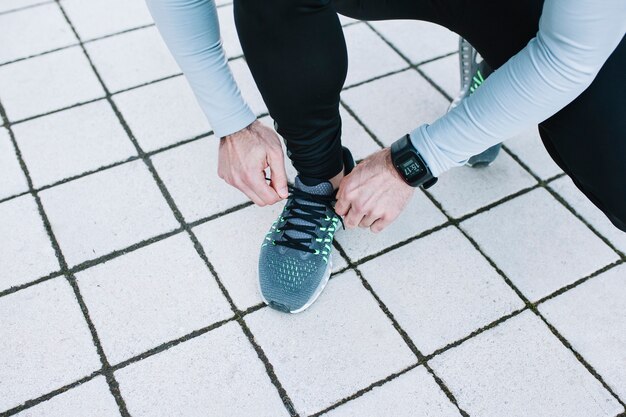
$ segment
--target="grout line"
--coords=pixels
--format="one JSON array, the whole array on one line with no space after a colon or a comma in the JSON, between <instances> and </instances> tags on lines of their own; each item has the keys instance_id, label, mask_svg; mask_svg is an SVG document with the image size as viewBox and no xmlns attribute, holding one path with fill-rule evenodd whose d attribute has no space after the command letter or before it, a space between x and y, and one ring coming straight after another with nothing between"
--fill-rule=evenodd
<instances>
[{"instance_id":1,"label":"grout line","mask_svg":"<svg viewBox=\"0 0 626 417\"><path fill-rule=\"evenodd\" d=\"M0 291L0 298L6 296L35 285L64 275L63 271L56 271L44 276L39 278L33 281L26 283L10 287L7 289Z\"/></svg>"},{"instance_id":2,"label":"grout line","mask_svg":"<svg viewBox=\"0 0 626 417\"><path fill-rule=\"evenodd\" d=\"M52 391L34 399L29 400L13 408L0 412L0 417L7 417L12 416L53 398L76 387L88 382L102 374L101 370L98 370L80 379Z\"/></svg>"}]
</instances>

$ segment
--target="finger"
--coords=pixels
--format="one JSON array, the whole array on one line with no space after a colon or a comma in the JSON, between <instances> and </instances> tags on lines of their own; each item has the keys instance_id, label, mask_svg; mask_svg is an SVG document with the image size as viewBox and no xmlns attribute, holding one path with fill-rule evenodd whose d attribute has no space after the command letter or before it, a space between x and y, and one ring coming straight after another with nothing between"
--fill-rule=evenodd
<instances>
[{"instance_id":1,"label":"finger","mask_svg":"<svg viewBox=\"0 0 626 417\"><path fill-rule=\"evenodd\" d=\"M271 185L274 189L277 194L282 198L287 198L288 194L287 181L287 177L282 149L268 155L268 163L270 168L271 178Z\"/></svg>"},{"instance_id":2,"label":"finger","mask_svg":"<svg viewBox=\"0 0 626 417\"><path fill-rule=\"evenodd\" d=\"M259 195L251 188L246 184L240 180L236 180L236 185L232 185L238 189L248 197L251 201L257 205L262 206L266 205Z\"/></svg>"},{"instance_id":3,"label":"finger","mask_svg":"<svg viewBox=\"0 0 626 417\"><path fill-rule=\"evenodd\" d=\"M359 227L364 228L369 228L375 221L379 219L379 216L374 215L370 214L363 217L359 224Z\"/></svg>"},{"instance_id":4,"label":"finger","mask_svg":"<svg viewBox=\"0 0 626 417\"><path fill-rule=\"evenodd\" d=\"M393 220L385 218L379 218L371 225L370 230L374 233L378 233L385 229L386 228L391 224Z\"/></svg>"},{"instance_id":5,"label":"finger","mask_svg":"<svg viewBox=\"0 0 626 417\"><path fill-rule=\"evenodd\" d=\"M350 209L344 218L344 222L346 226L346 227L351 228L358 227L356 226L360 223L364 216L364 213L361 211L357 211L353 205Z\"/></svg>"},{"instance_id":6,"label":"finger","mask_svg":"<svg viewBox=\"0 0 626 417\"><path fill-rule=\"evenodd\" d=\"M345 198L338 195L338 199L334 207L336 213L341 216L345 216L347 213L349 209L350 205L349 201Z\"/></svg>"},{"instance_id":7,"label":"finger","mask_svg":"<svg viewBox=\"0 0 626 417\"><path fill-rule=\"evenodd\" d=\"M256 175L250 176L247 180L246 185L255 192L265 205L270 205L275 203L281 199L274 189L268 185L265 179L265 171L260 171Z\"/></svg>"}]
</instances>

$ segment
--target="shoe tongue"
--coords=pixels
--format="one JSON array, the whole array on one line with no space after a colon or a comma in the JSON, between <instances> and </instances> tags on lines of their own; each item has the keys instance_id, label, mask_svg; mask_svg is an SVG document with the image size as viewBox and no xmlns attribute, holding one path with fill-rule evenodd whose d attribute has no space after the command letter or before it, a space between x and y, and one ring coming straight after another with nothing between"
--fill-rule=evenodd
<instances>
[{"instance_id":1,"label":"shoe tongue","mask_svg":"<svg viewBox=\"0 0 626 417\"><path fill-rule=\"evenodd\" d=\"M301 179L301 176L296 176L294 186L298 189L314 195L330 195L334 192L332 184L328 181L321 181L307 178ZM292 230L288 230L284 233L293 238L301 238L312 239L311 235L298 231ZM295 218L289 220L291 224L302 225L311 225L311 223L303 219ZM297 199L298 203L315 206L323 206L323 205L309 200ZM302 211L294 209L294 214L296 214ZM314 185L307 185L305 182L309 184L316 184Z\"/></svg>"},{"instance_id":2,"label":"shoe tongue","mask_svg":"<svg viewBox=\"0 0 626 417\"><path fill-rule=\"evenodd\" d=\"M301 190L311 194L318 195L330 195L334 192L332 184L328 181L324 181L315 183L320 180L314 180L307 178L301 178L300 176L296 176L295 181L295 187Z\"/></svg>"}]
</instances>

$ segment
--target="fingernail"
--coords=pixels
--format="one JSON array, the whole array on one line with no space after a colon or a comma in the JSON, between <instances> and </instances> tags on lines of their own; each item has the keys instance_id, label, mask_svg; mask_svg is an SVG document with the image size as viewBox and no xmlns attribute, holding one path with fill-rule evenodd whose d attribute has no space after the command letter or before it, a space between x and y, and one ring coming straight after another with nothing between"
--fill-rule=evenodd
<instances>
[{"instance_id":1,"label":"fingernail","mask_svg":"<svg viewBox=\"0 0 626 417\"><path fill-rule=\"evenodd\" d=\"M279 193L282 197L286 197L288 193L288 189L285 187L286 188L281 188L279 192Z\"/></svg>"}]
</instances>

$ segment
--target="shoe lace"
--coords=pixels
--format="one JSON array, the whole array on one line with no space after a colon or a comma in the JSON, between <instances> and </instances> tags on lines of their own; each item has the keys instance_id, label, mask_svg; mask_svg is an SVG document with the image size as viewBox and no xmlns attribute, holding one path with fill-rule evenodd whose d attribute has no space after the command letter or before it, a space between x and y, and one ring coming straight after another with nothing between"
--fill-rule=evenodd
<instances>
[{"instance_id":1,"label":"shoe lace","mask_svg":"<svg viewBox=\"0 0 626 417\"><path fill-rule=\"evenodd\" d=\"M322 228L322 219L329 220L326 215L326 210L330 209L333 214L338 217L344 230L345 226L341 217L337 215L332 204L335 200L335 193L328 195L315 195L302 190L288 184L290 194L289 201L284 209L288 214L281 216L281 220L285 222L279 231L284 231L281 240L273 240L274 244L312 253L317 253L319 252L311 247L313 242L317 237L315 232L317 227ZM311 236L298 238L289 235L287 231L296 231ZM298 224L291 222L292 219L304 220L309 224ZM307 201L318 204L306 204L302 201Z\"/></svg>"}]
</instances>

